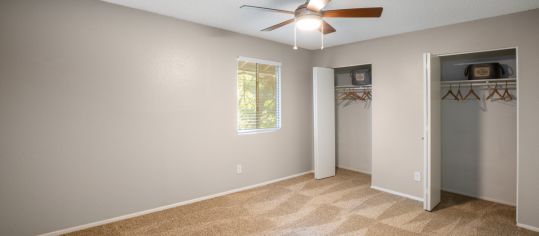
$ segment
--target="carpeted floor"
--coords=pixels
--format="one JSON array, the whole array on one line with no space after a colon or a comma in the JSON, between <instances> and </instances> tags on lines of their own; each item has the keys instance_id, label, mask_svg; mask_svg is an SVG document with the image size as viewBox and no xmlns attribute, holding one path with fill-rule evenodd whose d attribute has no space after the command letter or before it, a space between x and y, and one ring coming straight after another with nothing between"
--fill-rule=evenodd
<instances>
[{"instance_id":1,"label":"carpeted floor","mask_svg":"<svg viewBox=\"0 0 539 236\"><path fill-rule=\"evenodd\" d=\"M422 208L422 203L375 190L370 188L370 176L350 171L339 169L336 176L322 180L314 180L312 174L299 177L257 188L171 209L76 232L71 235L539 235L539 234L515 226L515 208L508 206L448 193L443 193L443 201L433 213L425 212Z\"/></svg>"}]
</instances>

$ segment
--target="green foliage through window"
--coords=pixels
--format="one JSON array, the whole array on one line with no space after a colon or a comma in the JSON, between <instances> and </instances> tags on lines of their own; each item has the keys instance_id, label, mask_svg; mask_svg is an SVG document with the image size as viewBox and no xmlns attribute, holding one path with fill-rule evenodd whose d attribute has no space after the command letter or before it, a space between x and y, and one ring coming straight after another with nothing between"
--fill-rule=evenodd
<instances>
[{"instance_id":1,"label":"green foliage through window","mask_svg":"<svg viewBox=\"0 0 539 236\"><path fill-rule=\"evenodd\" d=\"M238 60L238 108L239 110L238 131L250 131L262 129L271 129L280 128L280 85L279 81L280 71L280 67L276 65L264 64L242 60Z\"/></svg>"}]
</instances>

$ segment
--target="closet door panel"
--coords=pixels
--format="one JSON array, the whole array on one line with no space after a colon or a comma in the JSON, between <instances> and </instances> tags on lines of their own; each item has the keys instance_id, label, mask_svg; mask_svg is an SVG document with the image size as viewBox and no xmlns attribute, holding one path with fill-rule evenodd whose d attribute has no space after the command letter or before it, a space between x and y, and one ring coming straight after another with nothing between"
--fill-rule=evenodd
<instances>
[{"instance_id":1,"label":"closet door panel","mask_svg":"<svg viewBox=\"0 0 539 236\"><path fill-rule=\"evenodd\" d=\"M334 83L334 69L315 67L313 69L313 106L314 140L314 164L315 178L320 179L330 177L335 175L335 106Z\"/></svg>"},{"instance_id":2,"label":"closet door panel","mask_svg":"<svg viewBox=\"0 0 539 236\"><path fill-rule=\"evenodd\" d=\"M425 123L424 138L425 168L424 175L425 192L424 201L424 209L428 211L432 210L440 203L441 197L441 167L442 163L441 156L441 89L440 85L441 81L441 71L440 58L429 53L424 54L425 80L425 89L424 93L425 101L424 117Z\"/></svg>"}]
</instances>

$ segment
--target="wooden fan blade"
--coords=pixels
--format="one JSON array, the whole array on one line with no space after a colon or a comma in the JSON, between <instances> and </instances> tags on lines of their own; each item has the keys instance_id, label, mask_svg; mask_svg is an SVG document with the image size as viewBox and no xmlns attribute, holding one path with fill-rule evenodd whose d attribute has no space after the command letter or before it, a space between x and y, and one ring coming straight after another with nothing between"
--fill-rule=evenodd
<instances>
[{"instance_id":1,"label":"wooden fan blade","mask_svg":"<svg viewBox=\"0 0 539 236\"><path fill-rule=\"evenodd\" d=\"M310 11L315 11L317 12L324 8L331 0L309 0L307 3L307 9L312 10Z\"/></svg>"},{"instance_id":2,"label":"wooden fan blade","mask_svg":"<svg viewBox=\"0 0 539 236\"><path fill-rule=\"evenodd\" d=\"M376 8L363 8L347 9L331 10L323 11L323 17L380 17L382 13L383 9L384 8L378 7Z\"/></svg>"},{"instance_id":3,"label":"wooden fan blade","mask_svg":"<svg viewBox=\"0 0 539 236\"><path fill-rule=\"evenodd\" d=\"M336 30L336 29L330 25L330 24L325 21L322 21L323 27L323 32L325 36L325 34L329 34L337 31ZM319 31L322 31L322 27L321 28L320 26Z\"/></svg>"},{"instance_id":4,"label":"wooden fan blade","mask_svg":"<svg viewBox=\"0 0 539 236\"><path fill-rule=\"evenodd\" d=\"M293 18L294 19L290 19L280 23L264 29L261 31L271 31L284 26L288 24L293 23L295 19Z\"/></svg>"},{"instance_id":5,"label":"wooden fan blade","mask_svg":"<svg viewBox=\"0 0 539 236\"><path fill-rule=\"evenodd\" d=\"M296 14L292 11L283 10L270 8L262 7L247 5L243 5L239 7L242 8L250 8L260 10L272 12L276 12L280 13L291 14L293 15Z\"/></svg>"}]
</instances>

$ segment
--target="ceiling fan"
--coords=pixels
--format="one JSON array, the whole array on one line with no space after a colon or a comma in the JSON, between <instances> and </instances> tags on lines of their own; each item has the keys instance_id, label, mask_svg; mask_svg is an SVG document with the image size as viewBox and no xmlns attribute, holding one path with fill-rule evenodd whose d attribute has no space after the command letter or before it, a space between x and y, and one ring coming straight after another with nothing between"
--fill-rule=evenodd
<instances>
[{"instance_id":1,"label":"ceiling fan","mask_svg":"<svg viewBox=\"0 0 539 236\"><path fill-rule=\"evenodd\" d=\"M291 23L295 23L297 27L302 30L314 30L318 29L324 35L336 32L336 29L326 22L323 18L336 18L340 17L353 18L380 17L382 13L383 7L365 8L339 9L335 10L323 10L331 0L308 0L299 6L293 11L284 10L248 5L241 6L240 8L249 8L273 12L289 14L295 16L293 18L261 30L264 31L271 31L279 28Z\"/></svg>"}]
</instances>

